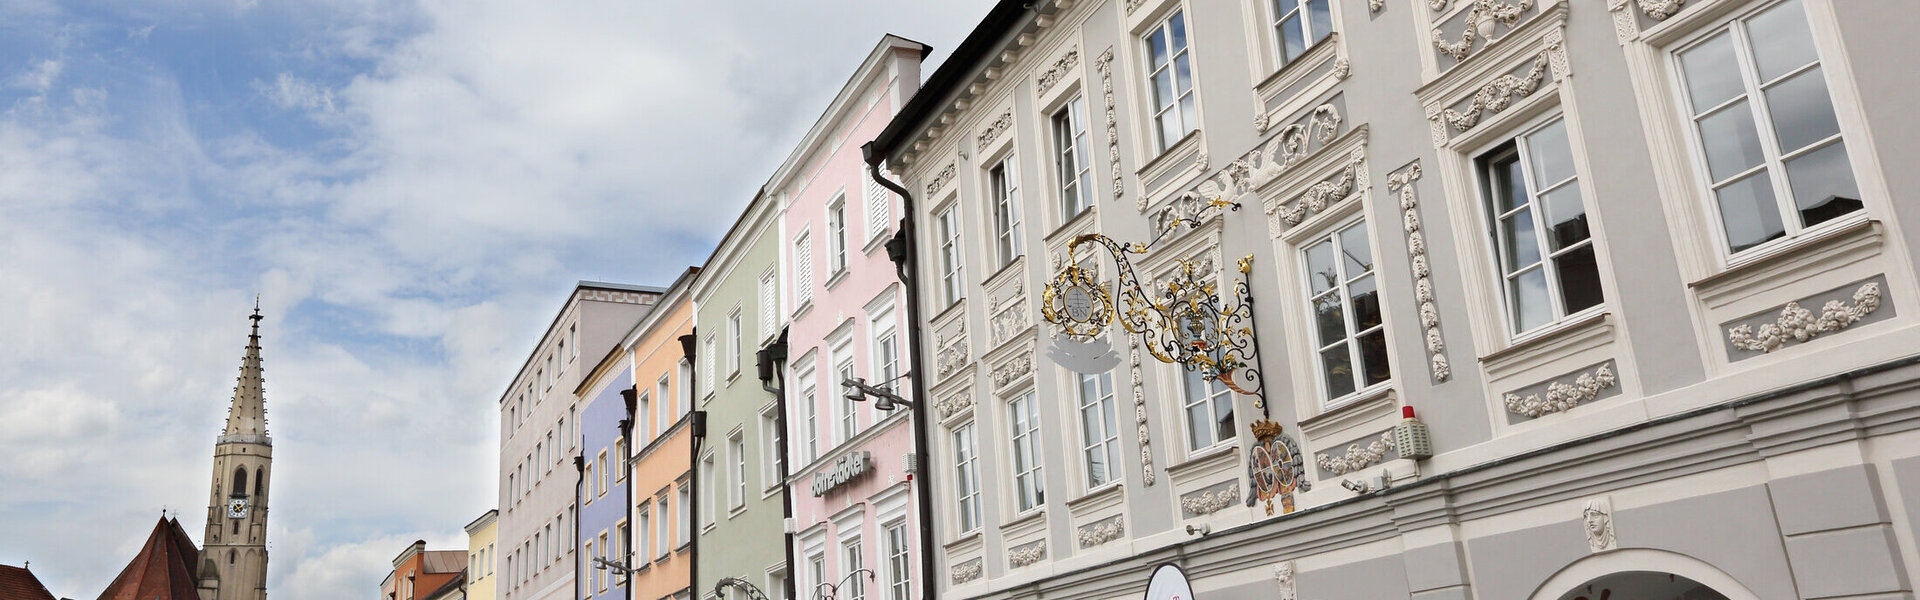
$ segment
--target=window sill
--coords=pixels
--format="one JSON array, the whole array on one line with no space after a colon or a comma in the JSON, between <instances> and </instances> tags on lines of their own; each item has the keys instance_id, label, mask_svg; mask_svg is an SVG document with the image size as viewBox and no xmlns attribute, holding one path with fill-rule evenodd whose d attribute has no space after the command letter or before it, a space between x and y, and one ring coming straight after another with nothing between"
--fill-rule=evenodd
<instances>
[{"instance_id":1,"label":"window sill","mask_svg":"<svg viewBox=\"0 0 1920 600\"><path fill-rule=\"evenodd\" d=\"M1324 408L1320 413L1299 421L1300 430L1310 439L1324 438L1385 416L1393 416L1397 397L1392 385L1394 380L1390 380L1347 397L1340 404Z\"/></svg>"},{"instance_id":2,"label":"window sill","mask_svg":"<svg viewBox=\"0 0 1920 600\"><path fill-rule=\"evenodd\" d=\"M1809 231L1804 231L1799 235L1773 241L1735 256L1727 257L1724 267L1718 272L1688 283L1688 287L1694 289L1714 287L1723 282L1740 278L1744 275L1786 262L1791 258L1836 245L1836 241L1870 231L1878 231L1880 222L1866 216L1864 209L1857 214L1833 223L1824 223Z\"/></svg>"},{"instance_id":3,"label":"window sill","mask_svg":"<svg viewBox=\"0 0 1920 600\"><path fill-rule=\"evenodd\" d=\"M1001 529L1012 529L1031 524L1037 521L1044 521L1046 516L1046 505L1044 502L1036 506L1014 514L1013 518L1001 525Z\"/></svg>"},{"instance_id":4,"label":"window sill","mask_svg":"<svg viewBox=\"0 0 1920 600\"><path fill-rule=\"evenodd\" d=\"M1566 357L1576 352L1603 344L1611 338L1612 327L1605 303L1565 318L1560 321L1529 332L1510 341L1508 345L1478 357L1490 381L1502 380L1517 373L1525 372L1533 366Z\"/></svg>"},{"instance_id":5,"label":"window sill","mask_svg":"<svg viewBox=\"0 0 1920 600\"><path fill-rule=\"evenodd\" d=\"M842 266L830 275L824 285L827 290L831 290L836 287L841 282L847 278L850 271L846 266Z\"/></svg>"},{"instance_id":6,"label":"window sill","mask_svg":"<svg viewBox=\"0 0 1920 600\"><path fill-rule=\"evenodd\" d=\"M1273 118L1282 118L1286 114L1274 115L1266 108L1278 99L1283 105L1293 98L1279 98L1280 94L1308 78L1319 65L1335 59L1340 33L1336 31L1328 34L1293 60L1279 66L1266 78L1255 84L1254 90L1261 105L1256 108L1257 113L1267 114ZM1296 96L1309 96L1305 92ZM1270 127L1268 132L1278 128Z\"/></svg>"},{"instance_id":7,"label":"window sill","mask_svg":"<svg viewBox=\"0 0 1920 600\"><path fill-rule=\"evenodd\" d=\"M812 298L809 298L794 309L789 319L791 321L796 321L800 319L813 308L814 304Z\"/></svg>"},{"instance_id":8,"label":"window sill","mask_svg":"<svg viewBox=\"0 0 1920 600\"><path fill-rule=\"evenodd\" d=\"M865 244L862 248L862 255L872 255L875 251L885 247L885 241L891 238L892 228L888 227L872 236Z\"/></svg>"}]
</instances>

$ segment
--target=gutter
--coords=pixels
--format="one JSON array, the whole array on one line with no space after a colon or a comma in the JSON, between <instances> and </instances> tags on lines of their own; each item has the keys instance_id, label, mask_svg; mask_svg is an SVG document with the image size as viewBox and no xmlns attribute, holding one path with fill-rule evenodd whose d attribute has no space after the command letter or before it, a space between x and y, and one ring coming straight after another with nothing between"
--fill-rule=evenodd
<instances>
[{"instance_id":1,"label":"gutter","mask_svg":"<svg viewBox=\"0 0 1920 600\"><path fill-rule=\"evenodd\" d=\"M921 600L934 600L937 596L936 572L933 548L935 543L930 471L926 448L930 444L927 408L930 404L923 373L924 357L920 336L916 335L908 347L913 400L919 404L911 409L915 443L912 452L915 469L908 478L921 477L915 492L921 560ZM884 159L874 141L861 146L870 179L900 196L904 207L899 229L886 244L889 259L895 263L897 276L905 289L907 330L911 331L921 323L919 289L913 275L919 267L915 241L916 226L914 197L908 189L881 176L879 165Z\"/></svg>"}]
</instances>

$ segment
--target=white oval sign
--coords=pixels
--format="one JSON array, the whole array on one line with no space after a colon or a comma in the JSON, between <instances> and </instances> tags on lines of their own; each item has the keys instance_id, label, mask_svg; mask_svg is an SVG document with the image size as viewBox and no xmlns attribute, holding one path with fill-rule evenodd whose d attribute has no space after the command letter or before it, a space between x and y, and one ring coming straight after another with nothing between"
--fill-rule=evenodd
<instances>
[{"instance_id":1,"label":"white oval sign","mask_svg":"<svg viewBox=\"0 0 1920 600\"><path fill-rule=\"evenodd\" d=\"M1146 589L1145 600L1195 600L1194 594L1189 581L1179 567L1171 564L1163 564L1155 570Z\"/></svg>"}]
</instances>

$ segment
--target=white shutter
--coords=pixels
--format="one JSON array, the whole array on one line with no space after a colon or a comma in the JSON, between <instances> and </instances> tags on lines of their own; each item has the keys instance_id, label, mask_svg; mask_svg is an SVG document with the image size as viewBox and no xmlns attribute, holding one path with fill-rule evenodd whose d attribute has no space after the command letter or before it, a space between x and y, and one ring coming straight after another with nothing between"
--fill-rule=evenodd
<instances>
[{"instance_id":1,"label":"white shutter","mask_svg":"<svg viewBox=\"0 0 1920 600\"><path fill-rule=\"evenodd\" d=\"M811 254L810 235L804 232L795 242L794 256L795 280L795 307L810 302L813 291L813 267Z\"/></svg>"},{"instance_id":2,"label":"white shutter","mask_svg":"<svg viewBox=\"0 0 1920 600\"><path fill-rule=\"evenodd\" d=\"M778 305L777 282L776 274L769 272L763 278L761 282L760 298L761 302L760 327L760 336L764 338L775 335Z\"/></svg>"},{"instance_id":3,"label":"white shutter","mask_svg":"<svg viewBox=\"0 0 1920 600\"><path fill-rule=\"evenodd\" d=\"M716 389L715 380L715 355L717 352L715 345L714 337L710 335L706 338L705 346L704 371L703 378L705 390L710 391Z\"/></svg>"},{"instance_id":4,"label":"white shutter","mask_svg":"<svg viewBox=\"0 0 1920 600\"><path fill-rule=\"evenodd\" d=\"M892 194L884 187L868 177L865 190L867 205L866 221L868 239L876 237L889 229L892 224L890 216L890 202ZM881 176L889 176L884 169Z\"/></svg>"}]
</instances>

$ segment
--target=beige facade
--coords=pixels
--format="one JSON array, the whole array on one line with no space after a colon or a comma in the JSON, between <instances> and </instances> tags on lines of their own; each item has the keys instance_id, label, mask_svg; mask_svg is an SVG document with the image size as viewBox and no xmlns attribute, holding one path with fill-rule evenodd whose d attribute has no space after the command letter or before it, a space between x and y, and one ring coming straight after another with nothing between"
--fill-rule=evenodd
<instances>
[{"instance_id":1,"label":"beige facade","mask_svg":"<svg viewBox=\"0 0 1920 600\"><path fill-rule=\"evenodd\" d=\"M203 598L207 600L262 600L266 597L268 500L271 480L272 439L267 435L260 350L259 321L263 318L256 307L251 331L223 433L216 443L199 584Z\"/></svg>"}]
</instances>

